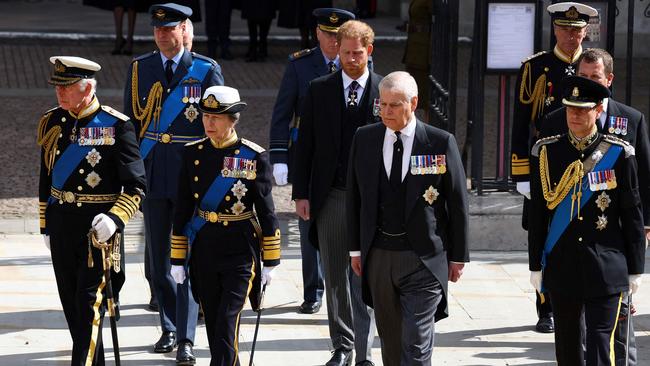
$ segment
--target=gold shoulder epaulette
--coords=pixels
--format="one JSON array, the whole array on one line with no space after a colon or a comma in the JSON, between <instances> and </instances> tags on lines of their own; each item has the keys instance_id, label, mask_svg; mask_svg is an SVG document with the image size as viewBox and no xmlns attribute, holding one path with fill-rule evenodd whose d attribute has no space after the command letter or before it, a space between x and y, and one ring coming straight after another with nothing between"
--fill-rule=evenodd
<instances>
[{"instance_id":1,"label":"gold shoulder epaulette","mask_svg":"<svg viewBox=\"0 0 650 366\"><path fill-rule=\"evenodd\" d=\"M204 138L194 141L187 143L184 146L188 147L191 146L198 144L207 140L210 137L204 137Z\"/></svg>"},{"instance_id":2,"label":"gold shoulder epaulette","mask_svg":"<svg viewBox=\"0 0 650 366\"><path fill-rule=\"evenodd\" d=\"M249 147L258 153L261 153L265 151L265 149L259 145L249 140L242 138L241 140L242 144L243 144Z\"/></svg>"},{"instance_id":3,"label":"gold shoulder epaulette","mask_svg":"<svg viewBox=\"0 0 650 366\"><path fill-rule=\"evenodd\" d=\"M56 108L54 108L49 110L45 113L43 115L39 121L38 130L38 140L40 140L45 131L45 128L53 112Z\"/></svg>"},{"instance_id":4,"label":"gold shoulder epaulette","mask_svg":"<svg viewBox=\"0 0 650 366\"><path fill-rule=\"evenodd\" d=\"M548 53L548 51L542 51L535 54L529 56L522 60L522 64L527 62L544 54Z\"/></svg>"},{"instance_id":5,"label":"gold shoulder epaulette","mask_svg":"<svg viewBox=\"0 0 650 366\"><path fill-rule=\"evenodd\" d=\"M538 157L539 155L539 150L540 150L542 146L554 143L560 140L561 135L554 135L556 136L552 136L540 139L535 143L531 150L531 155Z\"/></svg>"},{"instance_id":6,"label":"gold shoulder epaulette","mask_svg":"<svg viewBox=\"0 0 650 366\"><path fill-rule=\"evenodd\" d=\"M311 48L313 49L304 49L293 53L289 56L289 60L292 61L306 56L312 54L315 50L315 48Z\"/></svg>"},{"instance_id":7,"label":"gold shoulder epaulette","mask_svg":"<svg viewBox=\"0 0 650 366\"><path fill-rule=\"evenodd\" d=\"M103 105L101 107L103 111L104 111L119 119L123 121L128 121L129 117L126 115L120 112L109 106Z\"/></svg>"},{"instance_id":8,"label":"gold shoulder epaulette","mask_svg":"<svg viewBox=\"0 0 650 366\"><path fill-rule=\"evenodd\" d=\"M609 135L604 135L604 140L610 143L618 145L623 147L624 150L626 155L626 158L630 156L634 156L635 154L635 148L630 143L615 136Z\"/></svg>"}]
</instances>

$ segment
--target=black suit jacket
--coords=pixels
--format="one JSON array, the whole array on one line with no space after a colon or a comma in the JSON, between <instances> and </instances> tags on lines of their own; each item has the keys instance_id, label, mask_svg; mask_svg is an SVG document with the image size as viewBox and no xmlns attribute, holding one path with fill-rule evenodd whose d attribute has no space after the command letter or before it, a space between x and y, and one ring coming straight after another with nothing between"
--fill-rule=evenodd
<instances>
[{"instance_id":1,"label":"black suit jacket","mask_svg":"<svg viewBox=\"0 0 650 366\"><path fill-rule=\"evenodd\" d=\"M469 252L467 240L468 226L468 198L466 186L466 178L455 139L452 135L442 130L417 121L411 156L420 155L446 155L447 171L443 174L412 175L408 177L406 192L405 215L406 230L409 242L425 265L442 285L444 292L444 297L436 312L436 321L447 317L447 303L448 261L461 262L469 262ZM358 130L352 145L348 170L347 210L350 232L351 251L360 251L363 269L377 229L379 182L381 174L385 174L382 149L386 127L382 123L363 127ZM436 189L440 195L430 205L423 196L429 187ZM367 279L363 277L363 299L371 307L372 301L367 283Z\"/></svg>"},{"instance_id":2,"label":"black suit jacket","mask_svg":"<svg viewBox=\"0 0 650 366\"><path fill-rule=\"evenodd\" d=\"M292 199L310 199L310 216L312 224L310 235L313 244L317 242L313 224L334 182L341 146L342 113L344 109L342 71L337 72L315 79L311 83L302 108L301 124L296 149L296 155ZM359 105L361 109L361 115L366 116L364 123L380 122L380 117L373 112L373 101L379 97L378 83L383 77L371 71Z\"/></svg>"},{"instance_id":3,"label":"black suit jacket","mask_svg":"<svg viewBox=\"0 0 650 366\"><path fill-rule=\"evenodd\" d=\"M610 98L608 101L606 124L603 128L598 120L596 124L600 133L613 135L630 143L635 149L635 155L637 162L638 186L642 204L643 214L643 220L646 227L650 226L650 142L648 126L642 113L635 109ZM564 134L568 132L566 116L566 108L563 107L547 115L541 125L540 138ZM608 132L609 117L622 117L627 118L628 122L627 131L626 135Z\"/></svg>"}]
</instances>

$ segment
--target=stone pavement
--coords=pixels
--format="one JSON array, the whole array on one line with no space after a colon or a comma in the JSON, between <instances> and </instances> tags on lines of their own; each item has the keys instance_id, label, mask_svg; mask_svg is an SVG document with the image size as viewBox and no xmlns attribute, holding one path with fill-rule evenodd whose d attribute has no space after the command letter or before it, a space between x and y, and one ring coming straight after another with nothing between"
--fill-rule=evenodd
<instances>
[{"instance_id":1,"label":"stone pavement","mask_svg":"<svg viewBox=\"0 0 650 366\"><path fill-rule=\"evenodd\" d=\"M450 285L450 317L436 324L435 365L553 365L553 336L536 333L532 330L536 321L533 290L528 282L527 258L524 253L475 252L460 282ZM0 364L13 366L32 365L68 365L71 342L60 306L49 255L40 235L0 235ZM315 315L297 314L302 292L297 225L291 222L286 239L283 243L283 261L267 293L255 355L256 364L267 366L291 366L322 365L330 356L330 348L325 307ZM174 365L173 354L154 354L151 346L158 338L160 330L157 314L144 310L149 298L148 288L143 275L143 256L142 237L127 234L127 281L121 294L122 318L118 324L123 365ZM647 282L635 299L638 311L635 320L640 359L639 365L645 365L650 359L650 293ZM247 365L256 316L247 306L243 313L240 343L242 365ZM199 358L198 365L208 365L209 354L204 324L197 328L196 353ZM112 360L110 328L106 322L103 332L107 357ZM373 356L380 360L379 338L375 340Z\"/></svg>"}]
</instances>

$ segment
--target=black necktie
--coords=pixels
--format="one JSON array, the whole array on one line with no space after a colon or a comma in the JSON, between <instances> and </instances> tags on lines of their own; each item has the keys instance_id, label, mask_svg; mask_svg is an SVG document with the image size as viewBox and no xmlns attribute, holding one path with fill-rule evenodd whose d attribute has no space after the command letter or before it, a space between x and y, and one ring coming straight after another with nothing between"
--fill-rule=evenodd
<instances>
[{"instance_id":1,"label":"black necktie","mask_svg":"<svg viewBox=\"0 0 650 366\"><path fill-rule=\"evenodd\" d=\"M171 81L173 77L174 72L173 71L172 66L174 63L174 61L170 59L166 61L165 72L166 79L168 84L172 82Z\"/></svg>"},{"instance_id":2,"label":"black necktie","mask_svg":"<svg viewBox=\"0 0 650 366\"><path fill-rule=\"evenodd\" d=\"M328 67L329 73L333 73L337 71L337 69L336 64L332 61L331 60L328 64Z\"/></svg>"},{"instance_id":3,"label":"black necktie","mask_svg":"<svg viewBox=\"0 0 650 366\"><path fill-rule=\"evenodd\" d=\"M389 179L391 186L395 189L397 189L401 183L402 168L403 146L400 136L402 132L396 131L395 133L396 137L396 141L393 145L393 153L391 166L391 170Z\"/></svg>"},{"instance_id":4,"label":"black necktie","mask_svg":"<svg viewBox=\"0 0 650 366\"><path fill-rule=\"evenodd\" d=\"M347 105L350 107L357 106L358 103L357 98L357 88L359 87L359 83L355 80L349 85L349 88L347 100Z\"/></svg>"}]
</instances>

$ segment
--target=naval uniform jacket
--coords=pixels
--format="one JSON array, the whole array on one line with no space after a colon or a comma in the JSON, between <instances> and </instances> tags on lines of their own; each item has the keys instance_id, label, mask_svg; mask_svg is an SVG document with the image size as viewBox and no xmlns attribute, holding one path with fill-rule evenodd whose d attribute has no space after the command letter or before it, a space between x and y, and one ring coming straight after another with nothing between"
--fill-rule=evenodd
<instances>
[{"instance_id":1,"label":"naval uniform jacket","mask_svg":"<svg viewBox=\"0 0 650 366\"><path fill-rule=\"evenodd\" d=\"M43 115L39 123L38 142L41 147L40 160L39 201L40 233L48 235L47 217L53 210L84 215L91 217L101 213L107 214L115 223L119 230L123 230L129 220L138 209L140 202L144 195L145 181L145 173L133 127L127 116L107 106L101 106L95 97L90 106L76 115L59 107L50 110ZM57 164L70 144L81 145L89 140L83 138L86 125L101 113L117 120L112 128L101 131L93 130L100 133L101 141L87 147L88 151L74 168L62 187L57 189L52 187L53 174L62 167Z\"/></svg>"},{"instance_id":2,"label":"naval uniform jacket","mask_svg":"<svg viewBox=\"0 0 650 366\"><path fill-rule=\"evenodd\" d=\"M561 107L561 83L562 79L575 74L576 67L575 63L582 52L582 48L579 48L573 57L566 56L556 46L554 50L541 52L531 56L524 60L520 69L515 86L515 94L511 141L511 176L514 182L529 181L529 173L530 169L529 158L530 149L538 138L539 125L545 115Z\"/></svg>"},{"instance_id":3,"label":"naval uniform jacket","mask_svg":"<svg viewBox=\"0 0 650 366\"><path fill-rule=\"evenodd\" d=\"M281 163L288 164L290 171L289 177L291 180L295 145L298 135L298 131L303 100L308 90L310 81L329 73L321 49L317 47L297 52L289 56L289 61L286 67L277 96L272 115L270 131L270 147L269 151L271 164Z\"/></svg>"},{"instance_id":4,"label":"naval uniform jacket","mask_svg":"<svg viewBox=\"0 0 650 366\"><path fill-rule=\"evenodd\" d=\"M348 160L348 156L339 156L348 151L342 151L342 140L343 120L346 109L342 76L342 69L334 73L313 80L305 98L296 150L295 170L293 176L292 199L308 199L310 203L310 240L313 245L317 245L317 236L315 228L316 218L334 184L339 164L342 159ZM359 115L366 120L358 121L362 125L381 121L378 110L372 106L379 97L378 85L382 77L371 70L359 103Z\"/></svg>"},{"instance_id":5,"label":"naval uniform jacket","mask_svg":"<svg viewBox=\"0 0 650 366\"><path fill-rule=\"evenodd\" d=\"M650 226L650 140L648 126L642 113L633 108L609 98L606 115L605 125L601 126L600 121L595 122L599 132L605 134L610 134L628 142L635 148L635 156L637 164L638 182L643 212L644 224L645 228ZM540 135L541 138L567 133L566 107L562 107L546 116L541 124ZM627 119L627 127L625 131L616 132L609 129L610 117L616 118L622 117Z\"/></svg>"},{"instance_id":6,"label":"naval uniform jacket","mask_svg":"<svg viewBox=\"0 0 650 366\"><path fill-rule=\"evenodd\" d=\"M582 151L573 146L567 134L539 140L532 150L531 193L529 239L529 270L542 271L542 254L552 218L557 208L549 209L542 192L540 173L540 167L543 163L539 157L542 145L546 147L550 185L555 188L568 165L579 159L584 162L591 159L599 143L604 139L613 144L623 146L626 150L621 152L612 168L615 172L616 188L595 191L579 212L582 221L576 215L561 235L548 257L543 273L543 285L549 291L580 299L600 297L628 291L628 274L640 274L644 272L645 241L640 199L637 184L636 163L633 154L634 149L626 142L610 136L598 134L594 141ZM606 225L602 227L602 217L606 218ZM582 180L589 179L586 173Z\"/></svg>"},{"instance_id":7,"label":"naval uniform jacket","mask_svg":"<svg viewBox=\"0 0 650 366\"><path fill-rule=\"evenodd\" d=\"M124 110L134 124L142 145L142 139L150 138L158 141L147 156L143 156L147 175L147 197L154 199L169 199L173 200L177 191L177 181L181 159L181 152L184 144L205 137L201 113L198 109L198 104L204 90L210 86L223 85L224 81L220 67L214 60L185 49L170 83L167 83L160 53L156 51L135 58L129 68L125 89L124 102ZM135 117L141 115L137 103L143 109L151 102L155 111L156 104L152 95L152 86L158 82L162 85L162 94L160 105L163 106L169 95L175 88L190 84L197 86L192 91L195 101L183 103L181 97L178 102L184 104L182 109L166 131L155 128L153 134L145 133L147 125L145 118L139 119ZM198 62L211 64L203 80L194 80L190 83L179 84L188 73L188 68ZM157 122L153 116L149 123L155 127ZM134 102L136 107L134 111Z\"/></svg>"},{"instance_id":8,"label":"naval uniform jacket","mask_svg":"<svg viewBox=\"0 0 650 366\"><path fill-rule=\"evenodd\" d=\"M467 240L468 226L468 200L466 186L466 178L455 139L452 135L442 130L417 121L411 156L426 155L446 155L446 171L442 174L416 174L409 168L406 181L405 208L405 230L409 244L432 274L441 284L444 296L435 314L435 319L439 320L447 317L447 301L448 261L461 262L469 262L469 249ZM386 127L382 124L374 124L357 129L351 150L348 175L347 204L347 214L351 239L351 251L361 251L362 268L366 268L366 261L378 228L379 189L381 174L386 174L384 166L382 150ZM372 299L365 274L362 275L363 285L363 298L365 303L372 307Z\"/></svg>"},{"instance_id":9,"label":"naval uniform jacket","mask_svg":"<svg viewBox=\"0 0 650 366\"><path fill-rule=\"evenodd\" d=\"M216 262L233 256L250 253L255 259L255 276L250 298L253 309L259 307L259 299L261 274L260 259L267 266L277 266L280 261L280 233L279 224L275 214L272 196L272 171L267 152L257 144L244 139L236 139L231 146L216 148L208 137L184 146L179 178L179 188L174 216L171 251L171 265L184 265L188 259L194 297L199 302L200 287L208 280L199 278L193 270L191 252L195 245L213 245L221 248L222 258L215 258ZM218 213L219 220L207 221L196 234L194 243L189 243L186 225L197 215L209 216L202 208L200 204L207 191L217 177L222 176L227 164L224 158L233 157L239 153L244 147L254 151L254 156L251 160L256 164L255 174L246 178L238 178L229 187L214 213Z\"/></svg>"}]
</instances>

